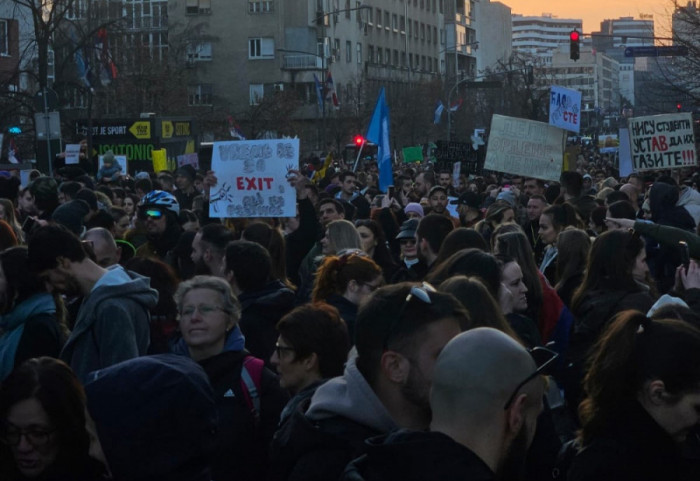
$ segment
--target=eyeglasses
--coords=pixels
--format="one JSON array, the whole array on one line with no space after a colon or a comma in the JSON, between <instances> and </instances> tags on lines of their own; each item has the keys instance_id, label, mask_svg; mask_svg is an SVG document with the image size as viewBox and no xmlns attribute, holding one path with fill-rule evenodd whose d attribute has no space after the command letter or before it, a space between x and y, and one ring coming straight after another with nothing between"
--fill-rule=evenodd
<instances>
[{"instance_id":1,"label":"eyeglasses","mask_svg":"<svg viewBox=\"0 0 700 481\"><path fill-rule=\"evenodd\" d=\"M278 343L276 343L275 346L275 350L278 357L282 357L282 355L285 351L289 351L293 352L297 350L294 347L282 346Z\"/></svg>"},{"instance_id":2,"label":"eyeglasses","mask_svg":"<svg viewBox=\"0 0 700 481\"><path fill-rule=\"evenodd\" d=\"M358 284L361 286L366 286L370 292L373 292L382 286L382 283L372 284L363 282Z\"/></svg>"},{"instance_id":3,"label":"eyeglasses","mask_svg":"<svg viewBox=\"0 0 700 481\"><path fill-rule=\"evenodd\" d=\"M435 288L427 282L423 282L420 286L412 286L401 307L398 314L392 322L383 342L383 349L387 351L389 342L394 335L399 323L403 317L408 306L412 299L416 298L426 304L432 304L432 300L430 294L437 292Z\"/></svg>"},{"instance_id":4,"label":"eyeglasses","mask_svg":"<svg viewBox=\"0 0 700 481\"><path fill-rule=\"evenodd\" d=\"M139 217L142 219L151 218L156 219L160 219L164 214L162 210L152 208L148 209L143 208L139 210Z\"/></svg>"},{"instance_id":5,"label":"eyeglasses","mask_svg":"<svg viewBox=\"0 0 700 481\"><path fill-rule=\"evenodd\" d=\"M200 306L187 306L183 307L180 313L181 318L188 318L192 317L197 309L201 315L205 317L212 314L216 311L220 311L227 312L227 310L222 307L218 306L214 306L203 304L198 305Z\"/></svg>"},{"instance_id":6,"label":"eyeglasses","mask_svg":"<svg viewBox=\"0 0 700 481\"><path fill-rule=\"evenodd\" d=\"M536 347L528 351L538 367L533 373L517 385L505 405L503 410L508 410L515 399L520 389L533 379L541 375L551 375L550 368L554 366L554 361L559 357L559 353L543 347Z\"/></svg>"},{"instance_id":7,"label":"eyeglasses","mask_svg":"<svg viewBox=\"0 0 700 481\"><path fill-rule=\"evenodd\" d=\"M22 436L25 436L26 440L34 447L40 447L46 445L50 440L51 435L57 430L48 430L36 428L24 429L19 429L11 425L7 425L0 436L0 441L9 446L17 446L20 442Z\"/></svg>"}]
</instances>

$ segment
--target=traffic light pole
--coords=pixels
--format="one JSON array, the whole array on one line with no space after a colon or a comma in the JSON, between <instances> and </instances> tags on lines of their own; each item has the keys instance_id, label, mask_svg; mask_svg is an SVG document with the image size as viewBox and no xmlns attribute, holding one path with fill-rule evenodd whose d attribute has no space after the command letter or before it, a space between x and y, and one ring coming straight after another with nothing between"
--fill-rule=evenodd
<instances>
[{"instance_id":1,"label":"traffic light pole","mask_svg":"<svg viewBox=\"0 0 700 481\"><path fill-rule=\"evenodd\" d=\"M353 172L356 172L356 168L357 169L363 148L366 142L366 140L363 136L362 141L361 145L360 143L360 148L359 148L357 157L353 167Z\"/></svg>"}]
</instances>

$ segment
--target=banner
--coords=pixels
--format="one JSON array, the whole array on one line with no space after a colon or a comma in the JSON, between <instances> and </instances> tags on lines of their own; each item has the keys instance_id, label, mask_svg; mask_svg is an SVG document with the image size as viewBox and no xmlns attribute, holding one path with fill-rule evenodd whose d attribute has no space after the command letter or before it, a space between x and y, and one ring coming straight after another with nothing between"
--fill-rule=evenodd
<instances>
[{"instance_id":1,"label":"banner","mask_svg":"<svg viewBox=\"0 0 700 481\"><path fill-rule=\"evenodd\" d=\"M632 118L628 120L628 125L630 137L630 148L633 166L636 172L658 169L671 169L697 165L697 159L693 129L692 113L678 113Z\"/></svg>"},{"instance_id":2,"label":"banner","mask_svg":"<svg viewBox=\"0 0 700 481\"><path fill-rule=\"evenodd\" d=\"M296 190L289 185L286 177L288 172L299 168L299 139L274 139L267 140L214 142L212 152L212 168L218 179L218 184L211 188L209 217L296 217Z\"/></svg>"},{"instance_id":3,"label":"banner","mask_svg":"<svg viewBox=\"0 0 700 481\"><path fill-rule=\"evenodd\" d=\"M419 146L415 147L405 147L402 149L403 161L404 163L423 162L423 157L422 148Z\"/></svg>"},{"instance_id":4,"label":"banner","mask_svg":"<svg viewBox=\"0 0 700 481\"><path fill-rule=\"evenodd\" d=\"M614 153L618 152L620 142L617 134L608 134L606 135L598 135L598 149L600 153Z\"/></svg>"},{"instance_id":5,"label":"banner","mask_svg":"<svg viewBox=\"0 0 700 481\"><path fill-rule=\"evenodd\" d=\"M498 115L493 114L484 169L526 176L546 180L558 181L562 170L563 154L566 135L564 131L556 127L540 122Z\"/></svg>"},{"instance_id":6,"label":"banner","mask_svg":"<svg viewBox=\"0 0 700 481\"><path fill-rule=\"evenodd\" d=\"M581 112L581 92L553 85L551 86L550 99L549 122L550 125L578 133L580 132Z\"/></svg>"},{"instance_id":7,"label":"banner","mask_svg":"<svg viewBox=\"0 0 700 481\"><path fill-rule=\"evenodd\" d=\"M72 164L79 164L79 157L81 145L79 144L67 144L65 147L65 165Z\"/></svg>"}]
</instances>

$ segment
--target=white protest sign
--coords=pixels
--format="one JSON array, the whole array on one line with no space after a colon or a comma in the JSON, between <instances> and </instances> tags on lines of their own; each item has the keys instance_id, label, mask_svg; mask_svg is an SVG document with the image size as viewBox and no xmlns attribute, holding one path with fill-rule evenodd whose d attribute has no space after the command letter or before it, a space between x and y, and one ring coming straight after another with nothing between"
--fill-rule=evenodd
<instances>
[{"instance_id":1,"label":"white protest sign","mask_svg":"<svg viewBox=\"0 0 700 481\"><path fill-rule=\"evenodd\" d=\"M493 115L484 168L490 170L526 176L546 180L558 181L561 174L565 141L565 131L542 122L497 115Z\"/></svg>"},{"instance_id":2,"label":"white protest sign","mask_svg":"<svg viewBox=\"0 0 700 481\"><path fill-rule=\"evenodd\" d=\"M67 144L65 148L65 165L72 164L79 164L79 157L81 145L79 144Z\"/></svg>"},{"instance_id":3,"label":"white protest sign","mask_svg":"<svg viewBox=\"0 0 700 481\"><path fill-rule=\"evenodd\" d=\"M635 172L657 169L671 169L697 165L697 158L693 128L693 122L691 113L678 113L632 118L627 120L630 136L630 147L632 160Z\"/></svg>"},{"instance_id":4,"label":"white protest sign","mask_svg":"<svg viewBox=\"0 0 700 481\"><path fill-rule=\"evenodd\" d=\"M199 168L199 162L197 153L187 153L189 154L177 155L177 162L178 168L187 165L192 165L197 171Z\"/></svg>"},{"instance_id":5,"label":"white protest sign","mask_svg":"<svg viewBox=\"0 0 700 481\"><path fill-rule=\"evenodd\" d=\"M580 132L581 114L581 92L557 86L551 86L550 99L549 124L569 131Z\"/></svg>"},{"instance_id":6,"label":"white protest sign","mask_svg":"<svg viewBox=\"0 0 700 481\"><path fill-rule=\"evenodd\" d=\"M461 161L458 161L454 163L453 168L452 178L453 182L453 187L458 189L459 185L459 180L461 172Z\"/></svg>"},{"instance_id":7,"label":"white protest sign","mask_svg":"<svg viewBox=\"0 0 700 481\"><path fill-rule=\"evenodd\" d=\"M287 182L287 172L298 169L299 161L299 139L214 142L212 153L212 168L218 179L217 185L211 188L210 199L210 217L294 217L296 213L296 191Z\"/></svg>"},{"instance_id":8,"label":"white protest sign","mask_svg":"<svg viewBox=\"0 0 700 481\"><path fill-rule=\"evenodd\" d=\"M633 172L633 168L630 149L629 129L619 129L619 139L620 143L619 148L619 173L621 177L627 177Z\"/></svg>"}]
</instances>

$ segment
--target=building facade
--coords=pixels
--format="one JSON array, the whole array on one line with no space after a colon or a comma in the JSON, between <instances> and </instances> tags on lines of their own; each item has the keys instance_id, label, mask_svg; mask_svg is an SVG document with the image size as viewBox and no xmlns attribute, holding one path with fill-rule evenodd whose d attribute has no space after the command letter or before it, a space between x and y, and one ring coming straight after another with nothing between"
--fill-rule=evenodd
<instances>
[{"instance_id":1,"label":"building facade","mask_svg":"<svg viewBox=\"0 0 700 481\"><path fill-rule=\"evenodd\" d=\"M560 47L568 49L570 31L575 30L582 31L582 20L558 18L550 14L544 14L540 16L528 16L512 14L512 31L513 37L512 46L513 50L529 54L541 60L542 65L552 65L554 52Z\"/></svg>"}]
</instances>

